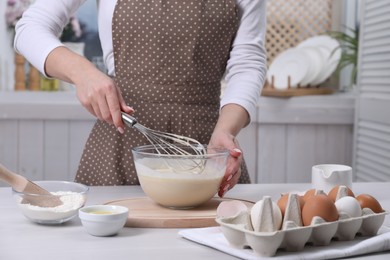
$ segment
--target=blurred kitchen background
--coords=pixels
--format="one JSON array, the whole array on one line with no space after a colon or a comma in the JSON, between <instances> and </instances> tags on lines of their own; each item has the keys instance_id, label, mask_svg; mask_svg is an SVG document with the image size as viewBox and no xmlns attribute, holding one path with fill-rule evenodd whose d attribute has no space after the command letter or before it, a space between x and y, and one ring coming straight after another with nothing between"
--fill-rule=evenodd
<instances>
[{"instance_id":1,"label":"blurred kitchen background","mask_svg":"<svg viewBox=\"0 0 390 260\"><path fill-rule=\"evenodd\" d=\"M287 95L267 85L268 92L264 92L258 104L257 117L252 119L252 123L240 133L239 138L253 182L262 183L310 182L312 165L328 163L349 165L353 167L355 181L390 181L390 50L390 0L267 0L267 35L266 44L269 66L280 53L296 46L307 39L332 32L344 33L358 42L358 51L343 49L343 53L358 57L356 83L351 75L354 67L353 62L340 71L336 70L325 82L311 88L292 89ZM10 3L19 1L0 1L0 31L0 162L9 168L33 180L52 179L73 180L86 139L95 119L78 103L73 86L59 81L45 79L19 55L15 54L12 47L13 30L6 18ZM69 34L63 34L63 40L70 47L83 54L103 71L105 70L101 55L100 42L97 34L96 1L88 0L75 16L83 33L77 34L70 28ZM315 91L330 90L325 93ZM359 38L354 34L359 32Z\"/></svg>"}]
</instances>

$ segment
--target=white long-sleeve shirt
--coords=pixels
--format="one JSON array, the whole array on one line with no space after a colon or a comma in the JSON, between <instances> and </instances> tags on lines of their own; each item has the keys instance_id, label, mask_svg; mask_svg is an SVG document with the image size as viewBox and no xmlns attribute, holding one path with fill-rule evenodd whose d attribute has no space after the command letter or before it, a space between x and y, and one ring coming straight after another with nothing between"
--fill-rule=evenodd
<instances>
[{"instance_id":1,"label":"white long-sleeve shirt","mask_svg":"<svg viewBox=\"0 0 390 260\"><path fill-rule=\"evenodd\" d=\"M256 106L266 75L266 53L264 45L266 26L266 16L265 12L266 0L236 0L240 22L238 31L235 38L227 65L227 85L221 100L221 107L230 103L238 104L246 109L250 117L254 119ZM16 24L15 49L29 60L41 73L45 74L44 66L47 57L52 50L63 45L60 41L59 37L70 18L86 0L36 0L34 4L25 12L22 19ZM98 0L98 27L103 53L103 58L109 75L115 75L115 71L112 38L112 18L116 2L115 0Z\"/></svg>"}]
</instances>

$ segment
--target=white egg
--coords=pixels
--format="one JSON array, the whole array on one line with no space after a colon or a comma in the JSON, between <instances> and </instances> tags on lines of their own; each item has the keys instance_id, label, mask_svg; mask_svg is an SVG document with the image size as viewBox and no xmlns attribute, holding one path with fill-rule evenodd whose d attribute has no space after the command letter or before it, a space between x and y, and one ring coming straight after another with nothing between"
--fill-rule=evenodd
<instances>
[{"instance_id":1,"label":"white egg","mask_svg":"<svg viewBox=\"0 0 390 260\"><path fill-rule=\"evenodd\" d=\"M275 202L273 202L269 196L265 196L262 200L259 201L252 207L250 216L252 224L254 231L261 232L272 232L280 229L282 221L282 214L280 209Z\"/></svg>"},{"instance_id":2,"label":"white egg","mask_svg":"<svg viewBox=\"0 0 390 260\"><path fill-rule=\"evenodd\" d=\"M222 201L217 208L217 217L224 218L228 217L232 217L236 216L242 212L248 210L248 208L243 202L235 200L230 200L232 201Z\"/></svg>"},{"instance_id":3,"label":"white egg","mask_svg":"<svg viewBox=\"0 0 390 260\"><path fill-rule=\"evenodd\" d=\"M356 198L350 196L346 196L339 199L335 202L335 205L340 215L345 214L349 216L350 217L358 217L362 216L362 212L361 207L359 203L356 199Z\"/></svg>"}]
</instances>

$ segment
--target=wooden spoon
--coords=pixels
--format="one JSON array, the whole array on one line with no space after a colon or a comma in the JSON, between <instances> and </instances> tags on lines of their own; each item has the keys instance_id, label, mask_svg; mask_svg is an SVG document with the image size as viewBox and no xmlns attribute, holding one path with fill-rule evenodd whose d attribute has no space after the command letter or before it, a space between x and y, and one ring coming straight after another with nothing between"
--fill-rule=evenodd
<instances>
[{"instance_id":1,"label":"wooden spoon","mask_svg":"<svg viewBox=\"0 0 390 260\"><path fill-rule=\"evenodd\" d=\"M23 197L22 203L25 204L29 203L29 204L42 207L55 207L63 204L59 197L51 194L50 192L46 190L34 183L22 176L18 174L12 172L6 168L0 163L0 180L1 180L7 183L17 192L26 193ZM40 195L46 195L44 196L38 196Z\"/></svg>"}]
</instances>

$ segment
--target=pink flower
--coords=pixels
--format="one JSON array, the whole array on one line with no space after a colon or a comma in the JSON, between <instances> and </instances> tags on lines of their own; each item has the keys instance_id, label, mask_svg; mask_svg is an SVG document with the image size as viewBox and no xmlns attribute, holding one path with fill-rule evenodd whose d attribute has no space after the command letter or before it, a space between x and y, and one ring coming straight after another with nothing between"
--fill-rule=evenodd
<instances>
[{"instance_id":1,"label":"pink flower","mask_svg":"<svg viewBox=\"0 0 390 260\"><path fill-rule=\"evenodd\" d=\"M15 0L8 0L7 2L7 6L11 6L15 5L17 1Z\"/></svg>"},{"instance_id":2,"label":"pink flower","mask_svg":"<svg viewBox=\"0 0 390 260\"><path fill-rule=\"evenodd\" d=\"M14 27L18 21L21 17L23 13L31 4L34 0L7 0L7 3L5 15L6 22L9 27Z\"/></svg>"}]
</instances>

